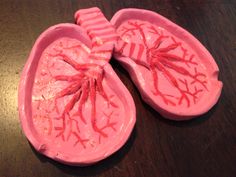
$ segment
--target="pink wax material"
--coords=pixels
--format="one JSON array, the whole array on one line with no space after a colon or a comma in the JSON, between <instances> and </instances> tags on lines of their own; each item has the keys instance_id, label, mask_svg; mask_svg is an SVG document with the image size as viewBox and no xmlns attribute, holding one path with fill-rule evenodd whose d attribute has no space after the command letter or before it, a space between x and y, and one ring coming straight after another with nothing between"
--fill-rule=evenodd
<instances>
[{"instance_id":1,"label":"pink wax material","mask_svg":"<svg viewBox=\"0 0 236 177\"><path fill-rule=\"evenodd\" d=\"M105 62L100 63L89 58L91 51L91 41L83 29L77 25L69 24L59 24L48 29L38 38L32 50L21 77L19 92L19 108L21 123L25 134L36 150L49 157L63 163L73 165L89 165L105 158L117 151L127 140L133 128L136 119L134 101L126 88L112 69L109 63Z\"/></svg>"},{"instance_id":2,"label":"pink wax material","mask_svg":"<svg viewBox=\"0 0 236 177\"><path fill-rule=\"evenodd\" d=\"M132 79L138 88L144 100L165 117L170 119L179 120L186 120L202 114L208 111L217 101L220 95L222 87L222 83L218 79L218 74L219 70L213 58L198 40L185 30L158 14L150 11L137 9L124 9L117 12L114 16L111 21L120 37L116 46L114 56L117 60L121 62L128 71Z\"/></svg>"},{"instance_id":3,"label":"pink wax material","mask_svg":"<svg viewBox=\"0 0 236 177\"><path fill-rule=\"evenodd\" d=\"M156 13L150 11L137 9L124 9L116 13L109 23L100 10L96 8L84 9L76 11L75 18L77 24L60 24L51 27L41 34L35 43L22 73L19 88L18 105L22 127L27 138L37 151L53 159L65 164L82 166L89 165L104 159L112 154L122 147L129 137L136 121L136 112L134 102L128 90L120 80L108 62L113 52L114 57L126 68L144 100L166 118L177 120L186 120L205 113L214 106L219 98L222 88L222 83L218 79L219 70L213 58L200 42L188 32L172 22Z\"/></svg>"}]
</instances>

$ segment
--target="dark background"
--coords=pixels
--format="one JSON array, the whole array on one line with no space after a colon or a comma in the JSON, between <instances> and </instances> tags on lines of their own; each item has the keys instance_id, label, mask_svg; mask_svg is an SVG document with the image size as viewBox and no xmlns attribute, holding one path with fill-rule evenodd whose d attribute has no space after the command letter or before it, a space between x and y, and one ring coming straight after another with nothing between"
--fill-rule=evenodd
<instances>
[{"instance_id":1,"label":"dark background","mask_svg":"<svg viewBox=\"0 0 236 177\"><path fill-rule=\"evenodd\" d=\"M171 1L165 0L80 0L14 0L0 0L0 177L39 177L92 176L113 177L138 176L177 177L236 177L236 64L236 0L175 0ZM49 26L64 22L74 23L73 14L78 9L91 7L99 6L109 20L117 10L128 7L133 7L149 9L157 12L185 28L198 38L214 57L220 69L220 79L224 83L222 95L217 105L206 114L196 119L185 122L177 122L165 120L149 106L142 101L138 91L132 83L128 74L115 60L111 62L112 66L131 93L135 101L137 110L137 121L136 126L129 140L122 149L103 161L93 166L87 167L71 167L57 163L35 152L23 134L18 117L17 104L17 89L22 69L35 40Z\"/></svg>"}]
</instances>

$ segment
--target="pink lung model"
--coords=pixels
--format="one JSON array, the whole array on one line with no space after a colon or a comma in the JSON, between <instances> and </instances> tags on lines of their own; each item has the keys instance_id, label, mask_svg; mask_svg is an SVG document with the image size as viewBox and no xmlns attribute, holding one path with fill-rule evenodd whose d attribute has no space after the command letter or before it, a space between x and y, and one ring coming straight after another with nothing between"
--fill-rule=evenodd
<instances>
[{"instance_id":1,"label":"pink lung model","mask_svg":"<svg viewBox=\"0 0 236 177\"><path fill-rule=\"evenodd\" d=\"M76 13L76 19L85 28L72 24L61 24L51 27L41 34L35 43L23 71L20 82L18 103L21 123L25 134L30 142L37 151L53 159L66 164L75 165L88 165L101 160L109 156L119 149L127 140L130 135L136 120L136 115L134 103L130 94L111 67L109 63L110 57L116 41L117 36L114 29L97 8L92 8L85 10L81 10Z\"/></svg>"},{"instance_id":2,"label":"pink lung model","mask_svg":"<svg viewBox=\"0 0 236 177\"><path fill-rule=\"evenodd\" d=\"M112 54L127 70L140 92L143 99L166 118L177 120L186 120L205 113L216 103L221 93L222 84L218 79L219 70L213 58L197 39L180 27L154 12L135 9L125 9L117 12L109 23L98 8L78 10L75 15L76 24L60 24L51 27L41 34L35 43L23 71L20 81L18 103L21 123L26 136L37 151L53 159L65 164L82 166L92 164L109 156L121 148L130 136L136 120L136 113L134 103L130 94L113 70L109 63Z\"/></svg>"},{"instance_id":3,"label":"pink lung model","mask_svg":"<svg viewBox=\"0 0 236 177\"><path fill-rule=\"evenodd\" d=\"M200 42L188 32L165 18L156 13L150 11L137 9L125 9L117 12L112 19L111 22L116 30L120 37L115 48L114 56L127 70L140 92L143 99L150 105L166 118L177 120L186 120L205 113L216 104L222 89L222 84L218 79L218 74L219 70L213 58Z\"/></svg>"}]
</instances>

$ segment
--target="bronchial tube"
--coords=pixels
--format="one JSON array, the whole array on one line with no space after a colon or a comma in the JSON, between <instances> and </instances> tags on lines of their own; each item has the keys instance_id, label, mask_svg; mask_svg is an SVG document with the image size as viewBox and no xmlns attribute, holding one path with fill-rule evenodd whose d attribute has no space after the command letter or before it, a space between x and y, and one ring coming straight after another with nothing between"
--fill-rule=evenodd
<instances>
[{"instance_id":1,"label":"bronchial tube","mask_svg":"<svg viewBox=\"0 0 236 177\"><path fill-rule=\"evenodd\" d=\"M92 47L90 55L90 59L99 60L104 60L108 62L110 60L112 52L118 37L114 28L102 13L100 9L96 7L91 8L79 10L75 13L75 19L77 24L79 25L86 31L92 42Z\"/></svg>"}]
</instances>

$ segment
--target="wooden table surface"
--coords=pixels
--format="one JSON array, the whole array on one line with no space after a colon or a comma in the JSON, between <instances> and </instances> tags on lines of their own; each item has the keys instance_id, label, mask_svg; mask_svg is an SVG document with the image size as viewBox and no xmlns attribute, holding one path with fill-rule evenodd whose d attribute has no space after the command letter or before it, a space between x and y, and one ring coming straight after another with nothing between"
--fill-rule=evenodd
<instances>
[{"instance_id":1,"label":"wooden table surface","mask_svg":"<svg viewBox=\"0 0 236 177\"><path fill-rule=\"evenodd\" d=\"M123 177L130 176L138 177L145 176L150 177L154 176L159 177L236 177L236 171L236 44L236 0L230 0L144 0L37 0L0 0L0 7L0 177L58 177L81 176ZM157 12L185 28L198 38L214 57L220 69L219 79L224 83L223 92L217 105L206 114L190 121L178 122L166 120L149 106L143 102L138 91L135 87L126 71L115 60L111 61L112 66L131 93L135 101L137 112L137 123L129 140L120 150L110 157L93 166L85 167L72 167L60 164L37 153L29 144L22 131L19 120L17 108L17 89L20 78L20 74L34 42L40 33L52 25L64 22L74 23L73 14L78 9L91 7L94 6L100 7L109 20L118 9L132 7L149 9Z\"/></svg>"}]
</instances>

